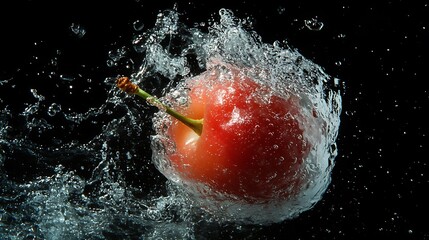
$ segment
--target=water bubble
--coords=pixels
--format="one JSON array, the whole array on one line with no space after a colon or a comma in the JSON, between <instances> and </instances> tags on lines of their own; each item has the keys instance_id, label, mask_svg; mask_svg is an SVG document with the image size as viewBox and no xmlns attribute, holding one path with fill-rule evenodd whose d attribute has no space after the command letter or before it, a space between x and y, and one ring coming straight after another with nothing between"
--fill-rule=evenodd
<instances>
[{"instance_id":1,"label":"water bubble","mask_svg":"<svg viewBox=\"0 0 429 240\"><path fill-rule=\"evenodd\" d=\"M138 35L134 38L132 42L134 50L139 53L143 53L146 49L145 41L147 40L147 39L145 34L141 34L143 35Z\"/></svg>"},{"instance_id":2,"label":"water bubble","mask_svg":"<svg viewBox=\"0 0 429 240\"><path fill-rule=\"evenodd\" d=\"M117 65L116 64L113 60L110 59L106 61L106 65L109 67L113 67Z\"/></svg>"},{"instance_id":3,"label":"water bubble","mask_svg":"<svg viewBox=\"0 0 429 240\"><path fill-rule=\"evenodd\" d=\"M137 20L133 22L133 27L135 31L139 31L143 30L144 26L144 25L143 21L139 20Z\"/></svg>"},{"instance_id":4,"label":"water bubble","mask_svg":"<svg viewBox=\"0 0 429 240\"><path fill-rule=\"evenodd\" d=\"M52 117L54 116L61 111L61 105L56 103L52 103L49 107L47 111L48 115Z\"/></svg>"}]
</instances>

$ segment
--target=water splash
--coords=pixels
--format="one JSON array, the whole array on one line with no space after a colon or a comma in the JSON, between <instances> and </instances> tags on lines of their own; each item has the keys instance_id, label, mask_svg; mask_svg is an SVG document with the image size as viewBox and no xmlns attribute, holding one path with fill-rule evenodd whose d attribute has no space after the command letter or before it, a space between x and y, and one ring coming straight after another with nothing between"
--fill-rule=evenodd
<instances>
[{"instance_id":1,"label":"water splash","mask_svg":"<svg viewBox=\"0 0 429 240\"><path fill-rule=\"evenodd\" d=\"M151 143L149 136L155 133L151 127L153 110L144 103L125 95L115 88L113 76L101 83L106 90L105 102L82 111L75 111L54 99L42 89L32 88L27 90L32 97L22 110L2 95L0 103L0 204L0 234L3 239L27 238L58 239L107 239L120 238L167 239L179 236L189 239L196 239L212 228L220 227L220 222L229 220L227 216L220 216L202 210L198 207L199 203L176 184L181 179L166 181L151 161L152 156L150 144L160 154L165 154L172 149L170 140L155 134ZM144 89L153 90L158 94L169 93L164 100L169 104L187 105L187 96L177 86L182 87L180 79L192 77L217 64L219 60L246 68L248 74L274 89L285 88L289 91L301 94L302 105L314 105L320 118L325 120L323 143L313 151L314 160L318 155L329 160L321 162L315 161L308 172L326 171L321 179L314 179L324 185L328 184L336 153L335 141L339 123L338 117L341 109L341 97L335 90L337 81L325 74L321 68L306 59L284 42L265 44L259 35L251 30L244 20L237 19L231 11L223 9L219 11L220 20L188 27L182 24L176 11L165 11L159 14L153 28L138 29L140 33L133 40L134 51L145 57L144 62L132 76ZM135 64L127 53L130 49L120 48L109 53L106 61L111 68L124 61L129 65ZM14 78L0 81L0 89L6 91L17 84ZM85 36L85 29L75 23L69 29L79 37ZM157 167L165 173L169 168L169 163L158 157L155 161ZM63 76L58 80L64 83L77 83L78 79ZM164 118L162 124L156 126L158 130L168 128L169 120ZM285 81L264 81L268 79L285 79ZM320 197L323 191L317 192L312 194ZM313 206L317 201L316 197L309 205Z\"/></svg>"},{"instance_id":2,"label":"water splash","mask_svg":"<svg viewBox=\"0 0 429 240\"><path fill-rule=\"evenodd\" d=\"M229 78L228 66L237 66L243 75L249 76L257 82L264 86L269 86L273 93L261 94L261 101L269 101L270 95L276 95L287 99L290 95L299 96L300 104L302 108L300 118L301 128L305 130L303 137L312 147L309 155L304 161L305 168L299 173L310 179L297 197L283 201L274 200L261 204L249 204L235 200L233 196L224 195L216 192L208 186L183 179L169 160L171 153L175 151L174 142L169 136L168 130L172 123L168 115L162 112L158 113L154 121L158 135L152 138L154 161L159 170L168 178L190 192L199 204L220 221L231 221L245 223L267 224L277 222L296 217L302 212L311 208L320 200L330 181L330 173L334 164L334 159L337 153L335 145L339 124L339 115L341 111L341 96L330 88L337 84L338 80L330 77L317 65L306 59L297 51L279 42L272 44L265 44L257 33L247 30L245 24L234 16L232 12L223 8L219 11L220 21L211 25L206 34L196 29L189 29L189 36L200 36L194 40L197 44L189 44L185 52L197 52L198 66L204 66L215 74L220 71L218 78ZM176 101L177 92L185 93L194 84L182 81L168 93L163 100L169 102L175 108L179 109L187 105ZM175 57L184 61L187 54L183 54ZM152 62L156 66L158 62Z\"/></svg>"}]
</instances>

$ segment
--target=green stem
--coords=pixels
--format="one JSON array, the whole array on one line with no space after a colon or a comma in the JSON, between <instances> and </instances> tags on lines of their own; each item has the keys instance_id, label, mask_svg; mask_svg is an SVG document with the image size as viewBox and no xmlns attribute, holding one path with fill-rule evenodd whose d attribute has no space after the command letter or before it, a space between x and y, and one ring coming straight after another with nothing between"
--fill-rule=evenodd
<instances>
[{"instance_id":1,"label":"green stem","mask_svg":"<svg viewBox=\"0 0 429 240\"><path fill-rule=\"evenodd\" d=\"M157 107L160 109L164 109L167 113L175 118L184 124L189 127L196 133L200 136L202 132L203 124L203 119L194 119L186 117L160 102L156 97L154 97L145 91L139 88L137 88L137 90L134 94L139 96L147 101L152 105Z\"/></svg>"},{"instance_id":2,"label":"green stem","mask_svg":"<svg viewBox=\"0 0 429 240\"><path fill-rule=\"evenodd\" d=\"M154 106L158 107L160 109L165 110L168 114L172 116L187 126L191 128L194 132L200 136L202 132L203 126L203 119L194 119L186 117L165 105L156 98L141 89L135 84L130 81L128 77L119 77L117 80L117 87L123 91L130 94L134 94L139 96L144 99L149 103Z\"/></svg>"}]
</instances>

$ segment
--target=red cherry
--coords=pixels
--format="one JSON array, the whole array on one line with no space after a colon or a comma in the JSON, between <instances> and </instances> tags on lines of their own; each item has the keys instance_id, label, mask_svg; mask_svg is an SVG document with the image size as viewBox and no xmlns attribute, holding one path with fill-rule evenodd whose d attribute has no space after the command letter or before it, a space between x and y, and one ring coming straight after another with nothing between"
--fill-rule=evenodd
<instances>
[{"instance_id":1,"label":"red cherry","mask_svg":"<svg viewBox=\"0 0 429 240\"><path fill-rule=\"evenodd\" d=\"M320 198L330 180L328 175L331 168L324 138L327 134L326 122L318 116L318 112L307 97L296 95L286 89L272 89L270 84L252 78L243 71L220 63L198 76L184 81L182 86L167 95L165 99L174 100L177 96L177 91L181 89L190 101L177 112L131 83L127 77L118 78L117 86L126 92L137 95L145 99L151 104L163 110L159 112L154 119L156 134L152 139L153 158L156 166L167 178L181 185L181 189L193 195L201 207L208 210L221 218L232 219L243 222L264 224L281 221L295 216L304 210L311 208ZM167 113L173 117L169 119Z\"/></svg>"},{"instance_id":2,"label":"red cherry","mask_svg":"<svg viewBox=\"0 0 429 240\"><path fill-rule=\"evenodd\" d=\"M303 131L298 120L300 113L297 98L292 95L288 98L284 98L277 95L267 87L257 83L252 79L234 70L230 70L227 75L216 68L187 81L189 89L189 104L182 114L194 119L203 119L203 128L200 136L182 122L175 120L169 129L168 133L176 146L176 151L168 157L176 173L186 185L203 184L211 189L214 193L219 194L250 203L274 200L285 200L298 194L305 180L300 172L303 161L308 153L310 147L303 138ZM203 196L208 193L197 193Z\"/></svg>"}]
</instances>

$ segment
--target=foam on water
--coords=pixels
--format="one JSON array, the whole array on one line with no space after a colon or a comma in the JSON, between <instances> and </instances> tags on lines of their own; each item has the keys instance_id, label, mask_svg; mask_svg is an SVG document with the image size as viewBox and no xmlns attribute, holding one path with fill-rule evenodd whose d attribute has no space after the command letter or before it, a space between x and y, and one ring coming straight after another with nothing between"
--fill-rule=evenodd
<instances>
[{"instance_id":1,"label":"foam on water","mask_svg":"<svg viewBox=\"0 0 429 240\"><path fill-rule=\"evenodd\" d=\"M74 111L63 104L55 102L45 93L36 88L26 89L34 97L21 109L16 107L4 96L0 96L0 206L0 236L4 239L26 238L59 239L101 239L112 238L171 239L180 236L193 239L203 235L210 225L218 226L221 222L268 224L297 216L301 212L314 206L328 186L336 152L335 142L338 130L341 99L339 92L334 90L337 81L326 74L320 67L308 60L285 43L266 44L244 21L236 18L231 11L222 8L219 12L219 21L211 20L208 27L200 25L189 27L180 22L179 15L176 11L165 11L159 14L154 27L143 32L133 40L134 50L144 57L143 63L131 77L143 87L158 94L168 93L165 102L180 108L187 104L186 87L181 80L198 74L221 63L238 66L257 81L274 89L275 94L282 96L288 92L299 95L305 121L311 119L304 116L318 114L317 122L304 123L308 128L304 137L315 144L308 158L305 173L314 176L307 189L301 196L288 205L273 203L261 207L265 212L261 218L249 218L250 215L261 215L261 209L233 201L209 202L221 211L201 210L201 201L185 192L178 177L173 173L165 156L174 149L174 144L163 134L158 134L149 139L152 132L152 120L158 133L165 131L172 122L160 112L152 119L152 110L144 103L122 93L114 86L114 75L102 84L107 93L105 101L98 106L81 111ZM126 57L121 49L109 54L108 64L113 67ZM0 90L15 88L14 79L0 80ZM155 166L170 179L165 180ZM68 79L58 84L70 84ZM126 58L128 64L134 62Z\"/></svg>"}]
</instances>

